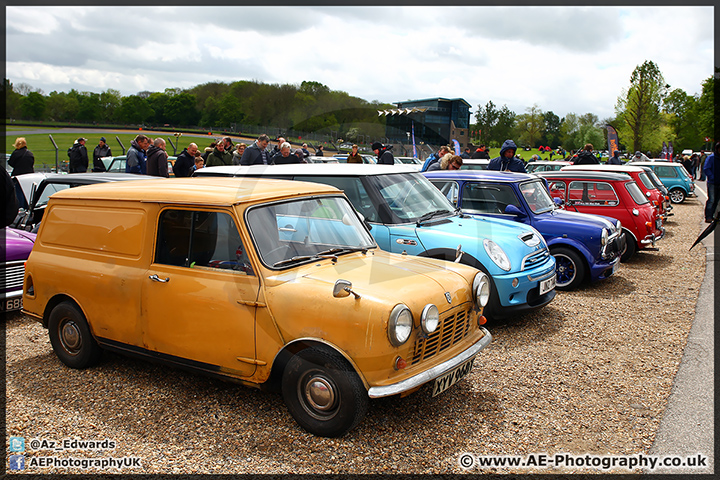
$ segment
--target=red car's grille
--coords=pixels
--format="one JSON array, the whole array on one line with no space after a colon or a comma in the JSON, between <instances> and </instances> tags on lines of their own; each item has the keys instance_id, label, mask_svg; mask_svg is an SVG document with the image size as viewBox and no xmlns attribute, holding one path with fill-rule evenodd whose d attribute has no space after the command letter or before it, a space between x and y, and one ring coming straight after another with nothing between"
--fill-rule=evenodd
<instances>
[{"instance_id":1,"label":"red car's grille","mask_svg":"<svg viewBox=\"0 0 720 480\"><path fill-rule=\"evenodd\" d=\"M463 310L456 310L455 313L442 317L438 329L428 335L421 333L415 343L414 348L411 365L432 357L437 354L446 350L456 344L468 334L470 330L470 315L468 315L468 308Z\"/></svg>"}]
</instances>

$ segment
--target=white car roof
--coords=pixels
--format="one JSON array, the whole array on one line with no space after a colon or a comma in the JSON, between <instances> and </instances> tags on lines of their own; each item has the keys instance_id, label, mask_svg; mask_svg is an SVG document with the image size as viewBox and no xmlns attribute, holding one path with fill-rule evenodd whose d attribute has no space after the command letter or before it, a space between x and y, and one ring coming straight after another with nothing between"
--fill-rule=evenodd
<instances>
[{"instance_id":1,"label":"white car roof","mask_svg":"<svg viewBox=\"0 0 720 480\"><path fill-rule=\"evenodd\" d=\"M417 173L417 170L409 166L399 165L355 164L339 163L317 163L313 164L254 165L248 166L223 166L205 167L194 172L196 176L213 175L230 175L234 176L253 175L319 175L330 176L352 175L356 176L398 173Z\"/></svg>"}]
</instances>

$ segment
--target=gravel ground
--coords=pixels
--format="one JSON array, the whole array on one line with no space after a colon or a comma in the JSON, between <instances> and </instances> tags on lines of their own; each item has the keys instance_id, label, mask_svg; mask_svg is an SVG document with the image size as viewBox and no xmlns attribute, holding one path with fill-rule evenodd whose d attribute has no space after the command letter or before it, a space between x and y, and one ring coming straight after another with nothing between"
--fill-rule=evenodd
<instances>
[{"instance_id":1,"label":"gravel ground","mask_svg":"<svg viewBox=\"0 0 720 480\"><path fill-rule=\"evenodd\" d=\"M7 435L35 439L115 440L115 449L63 451L27 448L26 457L81 458L139 457L141 468L123 468L122 473L320 473L478 473L478 468L463 469L459 465L460 455L524 455L532 453L609 454L648 454L665 407L694 316L694 310L705 269L705 251L702 245L687 252L699 231L703 203L693 198L675 207L666 238L658 243L659 251L641 252L621 266L613 278L570 292L559 292L555 300L541 311L489 327L495 340L477 359L470 375L440 396L432 398L427 387L408 397L373 400L364 422L339 440L312 436L298 426L285 408L280 396L109 353L98 367L80 372L64 367L52 352L46 329L20 313L7 316ZM486 473L599 473L597 469L561 468L485 469ZM80 468L34 468L22 473L84 473ZM119 473L117 469L88 469L86 473Z\"/></svg>"}]
</instances>

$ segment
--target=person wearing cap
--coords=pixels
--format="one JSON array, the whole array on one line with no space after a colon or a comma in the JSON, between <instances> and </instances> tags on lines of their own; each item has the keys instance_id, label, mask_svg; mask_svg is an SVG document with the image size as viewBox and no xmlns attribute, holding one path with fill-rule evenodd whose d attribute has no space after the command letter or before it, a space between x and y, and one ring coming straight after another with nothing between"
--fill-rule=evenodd
<instances>
[{"instance_id":1,"label":"person wearing cap","mask_svg":"<svg viewBox=\"0 0 720 480\"><path fill-rule=\"evenodd\" d=\"M510 138L503 143L500 152L500 156L495 158L490 161L487 168L488 170L503 171L510 171L522 173L527 173L523 161L515 157L515 153L517 150L516 144Z\"/></svg>"},{"instance_id":2,"label":"person wearing cap","mask_svg":"<svg viewBox=\"0 0 720 480\"><path fill-rule=\"evenodd\" d=\"M87 172L89 162L88 157L87 150L85 146L86 138L80 137L68 151L69 161L69 173L83 173Z\"/></svg>"},{"instance_id":3,"label":"person wearing cap","mask_svg":"<svg viewBox=\"0 0 720 480\"><path fill-rule=\"evenodd\" d=\"M633 158L633 161L649 161L649 159L646 155L639 151L636 151Z\"/></svg>"},{"instance_id":4,"label":"person wearing cap","mask_svg":"<svg viewBox=\"0 0 720 480\"><path fill-rule=\"evenodd\" d=\"M99 143L95 148L93 152L93 172L103 172L107 170L104 164L100 159L104 157L108 157L112 156L111 149L106 143L105 137L101 137Z\"/></svg>"},{"instance_id":5,"label":"person wearing cap","mask_svg":"<svg viewBox=\"0 0 720 480\"><path fill-rule=\"evenodd\" d=\"M600 163L596 156L592 153L594 146L588 142L578 154L576 161L575 159L574 165L596 165L600 164Z\"/></svg>"},{"instance_id":6,"label":"person wearing cap","mask_svg":"<svg viewBox=\"0 0 720 480\"><path fill-rule=\"evenodd\" d=\"M619 158L619 151L614 151L612 156L608 159L607 164L612 165L622 165L622 161Z\"/></svg>"},{"instance_id":7,"label":"person wearing cap","mask_svg":"<svg viewBox=\"0 0 720 480\"><path fill-rule=\"evenodd\" d=\"M358 149L358 145L354 144L353 144L351 148L351 152L348 156L347 159L347 163L357 163L361 164L364 163L363 160L362 156L359 154Z\"/></svg>"},{"instance_id":8,"label":"person wearing cap","mask_svg":"<svg viewBox=\"0 0 720 480\"><path fill-rule=\"evenodd\" d=\"M387 147L385 147L382 143L378 142L374 142L371 147L372 151L378 156L377 164L392 165L395 163L394 157Z\"/></svg>"}]
</instances>

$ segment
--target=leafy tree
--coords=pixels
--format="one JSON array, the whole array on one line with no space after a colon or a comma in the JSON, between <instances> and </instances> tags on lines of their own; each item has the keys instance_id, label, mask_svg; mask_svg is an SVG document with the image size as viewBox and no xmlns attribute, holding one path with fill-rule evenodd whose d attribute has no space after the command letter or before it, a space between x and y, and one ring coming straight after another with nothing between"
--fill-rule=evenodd
<instances>
[{"instance_id":1,"label":"leafy tree","mask_svg":"<svg viewBox=\"0 0 720 480\"><path fill-rule=\"evenodd\" d=\"M77 114L77 121L84 123L91 123L99 121L102 115L102 111L99 94L91 92L84 92L78 96L79 108Z\"/></svg>"},{"instance_id":2,"label":"leafy tree","mask_svg":"<svg viewBox=\"0 0 720 480\"><path fill-rule=\"evenodd\" d=\"M167 122L173 125L188 126L192 126L198 123L200 116L196 108L196 99L195 95L185 92L181 92L170 97L165 105L165 113Z\"/></svg>"},{"instance_id":3,"label":"leafy tree","mask_svg":"<svg viewBox=\"0 0 720 480\"><path fill-rule=\"evenodd\" d=\"M702 83L702 91L700 97L697 102L697 112L700 134L703 138L707 137L715 141L720 141L715 129L716 127L720 126L718 116L720 113L720 109L716 108L714 101L714 94L717 87L713 76L711 76ZM716 66L716 76L718 72L718 68Z\"/></svg>"},{"instance_id":4,"label":"leafy tree","mask_svg":"<svg viewBox=\"0 0 720 480\"><path fill-rule=\"evenodd\" d=\"M541 144L555 148L560 144L560 130L562 123L560 117L550 111L543 113L544 133L541 138Z\"/></svg>"},{"instance_id":5,"label":"leafy tree","mask_svg":"<svg viewBox=\"0 0 720 480\"><path fill-rule=\"evenodd\" d=\"M700 123L701 117L697 99L695 97L687 95L682 89L676 88L670 92L664 100L664 106L666 123L670 128L673 138L667 139L674 142L674 146L676 150L680 151L685 148L699 149L703 142L703 136L701 133Z\"/></svg>"},{"instance_id":6,"label":"leafy tree","mask_svg":"<svg viewBox=\"0 0 720 480\"><path fill-rule=\"evenodd\" d=\"M45 99L43 95L37 92L29 92L22 100L20 106L21 113L24 118L35 120L41 120L43 117L45 109Z\"/></svg>"},{"instance_id":7,"label":"leafy tree","mask_svg":"<svg viewBox=\"0 0 720 480\"><path fill-rule=\"evenodd\" d=\"M499 112L492 101L488 101L485 106L478 105L478 110L475 115L476 123L476 127L480 132L479 138L479 143L490 145L494 130L499 118Z\"/></svg>"},{"instance_id":8,"label":"leafy tree","mask_svg":"<svg viewBox=\"0 0 720 480\"><path fill-rule=\"evenodd\" d=\"M124 97L118 111L118 120L123 123L128 124L143 124L151 118L154 113L147 100L148 99L135 95L132 96Z\"/></svg>"},{"instance_id":9,"label":"leafy tree","mask_svg":"<svg viewBox=\"0 0 720 480\"><path fill-rule=\"evenodd\" d=\"M147 98L148 105L153 109L153 115L147 120L156 125L163 125L168 122L166 119L165 110L165 106L170 97L166 93L152 92Z\"/></svg>"},{"instance_id":10,"label":"leafy tree","mask_svg":"<svg viewBox=\"0 0 720 480\"><path fill-rule=\"evenodd\" d=\"M526 145L532 147L538 147L540 143L539 142L544 132L544 119L543 114L538 105L536 104L531 107L526 109L527 113L518 115L516 119L516 124L518 135L518 140L522 145Z\"/></svg>"},{"instance_id":11,"label":"leafy tree","mask_svg":"<svg viewBox=\"0 0 720 480\"><path fill-rule=\"evenodd\" d=\"M516 114L510 110L505 105L500 109L497 122L493 130L493 137L491 140L490 144L499 146L507 139L512 139L515 135L516 130L515 126L516 120Z\"/></svg>"},{"instance_id":12,"label":"leafy tree","mask_svg":"<svg viewBox=\"0 0 720 480\"><path fill-rule=\"evenodd\" d=\"M6 115L7 118L12 118L20 116L20 105L22 97L19 93L14 90L13 85L9 80L10 79L5 78L3 84L3 98L5 99Z\"/></svg>"},{"instance_id":13,"label":"leafy tree","mask_svg":"<svg viewBox=\"0 0 720 480\"><path fill-rule=\"evenodd\" d=\"M669 87L666 83L657 65L651 61L646 61L641 65L635 68L630 78L630 86L618 100L615 110L622 115L622 122L619 126L620 132L632 139L633 150L637 151L649 148L651 144L656 143L655 137L661 125L660 105Z\"/></svg>"},{"instance_id":14,"label":"leafy tree","mask_svg":"<svg viewBox=\"0 0 720 480\"><path fill-rule=\"evenodd\" d=\"M121 105L122 97L121 93L117 90L109 89L100 94L101 117L101 121L107 123L115 121L116 113Z\"/></svg>"}]
</instances>

